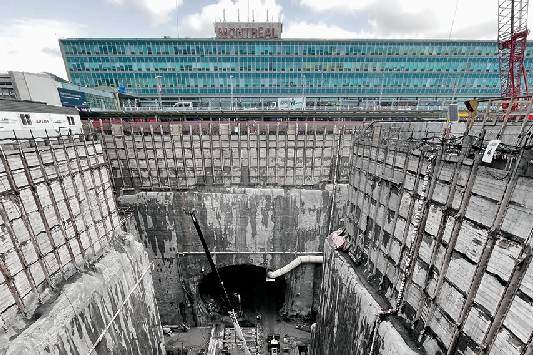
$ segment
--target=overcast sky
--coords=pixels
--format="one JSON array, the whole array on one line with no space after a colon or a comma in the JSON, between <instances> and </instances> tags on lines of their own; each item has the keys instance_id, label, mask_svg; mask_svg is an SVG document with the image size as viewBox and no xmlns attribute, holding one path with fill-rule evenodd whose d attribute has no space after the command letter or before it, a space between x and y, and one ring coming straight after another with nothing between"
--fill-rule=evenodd
<instances>
[{"instance_id":1,"label":"overcast sky","mask_svg":"<svg viewBox=\"0 0 533 355\"><path fill-rule=\"evenodd\" d=\"M227 21L236 21L239 9L241 22L254 15L256 21L266 21L267 8L271 20L281 18L284 24L282 38L449 38L451 29L451 38L472 39L496 39L497 27L497 0L241 0L0 0L0 71L17 70L35 72L48 71L66 78L57 38L76 37L159 37L166 36L195 37L214 37L212 22L221 19L224 8Z\"/></svg>"}]
</instances>

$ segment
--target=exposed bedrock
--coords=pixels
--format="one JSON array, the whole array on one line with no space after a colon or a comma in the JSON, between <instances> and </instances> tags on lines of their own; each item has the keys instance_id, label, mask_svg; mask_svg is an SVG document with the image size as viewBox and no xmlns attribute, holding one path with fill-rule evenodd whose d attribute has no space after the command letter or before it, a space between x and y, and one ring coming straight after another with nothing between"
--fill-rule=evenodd
<instances>
[{"instance_id":1,"label":"exposed bedrock","mask_svg":"<svg viewBox=\"0 0 533 355\"><path fill-rule=\"evenodd\" d=\"M162 330L154 294L151 273L151 263L142 245L130 236L126 236L124 241L117 242L88 270L74 277L61 287L57 296L38 308L34 316L36 320L27 321L27 325L22 332L10 340L6 355L59 353L64 354L164 354Z\"/></svg>"},{"instance_id":2,"label":"exposed bedrock","mask_svg":"<svg viewBox=\"0 0 533 355\"><path fill-rule=\"evenodd\" d=\"M169 192L141 192L134 195L122 195L119 200L119 207L133 211L141 238L155 266L154 275L154 285L163 324L179 324L183 322L191 325L208 324L209 317L199 293L199 283L211 271L190 217L186 212L195 209L204 235L213 254L217 268L234 265L254 265L264 268L266 277L266 270L274 270L284 266L300 255L319 255L322 250L321 241L327 233L329 219L332 187L328 185L325 189L271 188L206 188L194 190ZM318 294L322 268L320 264L303 264L284 276L286 285L285 300L281 312L289 316L310 316L318 305ZM337 201L341 201L345 194L345 186L339 184L336 189ZM335 216L332 225L337 225L337 220ZM344 205L340 202L335 205Z\"/></svg>"},{"instance_id":3,"label":"exposed bedrock","mask_svg":"<svg viewBox=\"0 0 533 355\"><path fill-rule=\"evenodd\" d=\"M399 322L389 320L377 321L379 312L388 307L386 302L383 298L373 291L362 272L362 268L356 266L346 253L335 251L331 244L326 240L324 247L325 262L324 267L324 274L321 289L321 303L317 318L316 330L313 334L312 348L315 355L322 354L370 354L372 349L372 354L419 354L416 346L412 343L406 330Z\"/></svg>"}]
</instances>

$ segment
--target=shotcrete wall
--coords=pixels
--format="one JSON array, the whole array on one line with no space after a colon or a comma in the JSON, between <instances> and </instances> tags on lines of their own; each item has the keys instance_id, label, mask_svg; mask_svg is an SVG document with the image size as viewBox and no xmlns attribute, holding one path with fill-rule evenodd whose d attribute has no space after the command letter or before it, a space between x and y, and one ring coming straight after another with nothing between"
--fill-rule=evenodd
<instances>
[{"instance_id":1,"label":"shotcrete wall","mask_svg":"<svg viewBox=\"0 0 533 355\"><path fill-rule=\"evenodd\" d=\"M198 294L198 285L201 278L211 271L190 217L186 212L194 208L208 244L219 267L243 264L251 264L273 269L283 266L299 255L320 254L322 250L321 241L328 227L332 186L328 186L324 189L241 188L207 188L193 189L182 192L144 192L119 197L119 205L134 213L141 237L155 265L154 284L163 323L170 324L185 322L192 325L206 323L207 315ZM303 265L285 276L287 283L286 301L283 312L289 315L308 316L317 305L321 265ZM347 186L337 185L336 190L337 201L343 201ZM338 222L335 217L331 225L336 226Z\"/></svg>"},{"instance_id":2,"label":"shotcrete wall","mask_svg":"<svg viewBox=\"0 0 533 355\"><path fill-rule=\"evenodd\" d=\"M351 248L346 256L361 268L369 285L361 287L353 274L355 266L347 267L347 262L329 261L326 268L321 312L317 330L327 344L317 348L318 354L337 353L348 354L345 347L336 352L342 338L355 337L359 346L367 346L373 334L370 327L376 312L359 303L368 292L377 292L385 301L377 308L384 313L383 320L401 322L419 348L430 354L445 353L469 354L482 352L513 354L530 353L532 348L533 312L531 249L530 242L533 224L531 153L530 126L527 122L485 123L475 124L468 132L465 124L455 124L449 132L443 123L393 124L387 123L374 124L354 145L354 156L348 191L348 203L344 217L347 235ZM492 163L481 162L488 140L495 138L503 140ZM332 338L326 334L335 323L338 335Z\"/></svg>"},{"instance_id":3,"label":"shotcrete wall","mask_svg":"<svg viewBox=\"0 0 533 355\"><path fill-rule=\"evenodd\" d=\"M165 323L202 324L207 318L202 303L198 301L197 283L209 269L190 219L183 211L195 207L219 266L254 263L271 269L281 266L300 253L319 252L321 241L328 231L323 227L329 215L322 184L335 181L348 184L345 207L334 211L335 220L344 219L351 249L347 257L360 267L355 276L346 277L354 266L332 264L328 266L343 271L326 273L332 278L323 281L336 292L325 289L321 318L335 313L339 338L324 338L327 343L320 349L345 350L337 342L352 335L364 346L372 343L379 353L389 348L382 327L400 322L405 332L395 326L397 334L407 335L426 353L475 353L480 352L527 353L532 351L533 297L531 293L531 231L533 224L531 200L531 124L521 120L532 109L517 105L503 114L500 102L478 117L483 119L470 127L463 121L449 125L439 122L328 124L292 123L236 123L224 124L200 123L109 126L102 136L121 206L134 211L143 240L156 264L156 291ZM311 276L291 272L285 312L297 313L313 304L309 289ZM490 139L502 140L493 163L480 161ZM324 334L332 325L328 322L318 323L317 334ZM365 301L368 306L350 309L353 299ZM378 312L383 312L383 320L369 327ZM316 267L312 293L319 294ZM353 320L358 324L355 329L346 324ZM343 305L328 309L333 303Z\"/></svg>"},{"instance_id":4,"label":"shotcrete wall","mask_svg":"<svg viewBox=\"0 0 533 355\"><path fill-rule=\"evenodd\" d=\"M123 221L119 217L114 198L108 167L105 162L101 145L95 140L85 140L86 136L71 135L43 139L15 140L2 144L0 154L0 354L81 353L145 353L162 353L162 335L151 277L151 264L142 244L123 234Z\"/></svg>"},{"instance_id":5,"label":"shotcrete wall","mask_svg":"<svg viewBox=\"0 0 533 355\"><path fill-rule=\"evenodd\" d=\"M9 325L18 313L31 317L37 304L47 300L47 290L56 286L73 275L82 267L89 265L101 255L116 231L120 230L121 226L113 195L108 168L105 163L101 145L96 141L85 141L84 136L64 136L47 140L24 140L2 145L0 158L0 322Z\"/></svg>"},{"instance_id":6,"label":"shotcrete wall","mask_svg":"<svg viewBox=\"0 0 533 355\"><path fill-rule=\"evenodd\" d=\"M33 322L20 334L10 341L6 351L6 355L59 353L64 354L105 354L164 354L163 336L154 295L151 273L151 263L142 245L130 236L125 236L125 240L121 242L117 240L113 248L107 251L105 255L92 266L91 271L85 272L63 286L56 299L38 309L37 320Z\"/></svg>"},{"instance_id":7,"label":"shotcrete wall","mask_svg":"<svg viewBox=\"0 0 533 355\"><path fill-rule=\"evenodd\" d=\"M312 335L312 354L348 354L352 355L385 354L400 354L404 355L421 353L409 339L409 335L399 322L386 320L377 324L379 314L386 303L383 297L374 292L363 274L363 266L355 264L347 254L335 250L330 242L326 241L324 247L324 269L323 282L321 286L321 301L316 330Z\"/></svg>"},{"instance_id":8,"label":"shotcrete wall","mask_svg":"<svg viewBox=\"0 0 533 355\"><path fill-rule=\"evenodd\" d=\"M346 182L353 138L357 129L364 125L360 122L330 122L326 121L292 122L257 122L253 121L237 122L168 121L144 124L128 122L101 126L101 138L111 169L115 190L148 190L185 189L200 186L286 186L290 187L301 186L313 187L325 182L331 182L336 173L338 182Z\"/></svg>"}]
</instances>

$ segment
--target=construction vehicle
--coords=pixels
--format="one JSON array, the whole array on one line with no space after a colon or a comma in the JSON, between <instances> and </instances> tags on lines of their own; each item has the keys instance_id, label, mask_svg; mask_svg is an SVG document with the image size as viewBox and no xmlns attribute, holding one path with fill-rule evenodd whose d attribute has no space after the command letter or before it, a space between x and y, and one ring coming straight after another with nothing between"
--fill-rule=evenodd
<instances>
[{"instance_id":1,"label":"construction vehicle","mask_svg":"<svg viewBox=\"0 0 533 355\"><path fill-rule=\"evenodd\" d=\"M274 335L269 335L267 338L267 350L269 355L276 355L280 354L281 348L280 340L280 336L281 335L278 334Z\"/></svg>"}]
</instances>

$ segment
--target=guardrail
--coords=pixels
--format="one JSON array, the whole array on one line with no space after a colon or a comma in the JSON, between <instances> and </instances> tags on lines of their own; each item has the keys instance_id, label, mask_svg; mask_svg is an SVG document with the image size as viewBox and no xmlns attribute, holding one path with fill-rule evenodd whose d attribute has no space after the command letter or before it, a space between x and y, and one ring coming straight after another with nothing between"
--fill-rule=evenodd
<instances>
[{"instance_id":1,"label":"guardrail","mask_svg":"<svg viewBox=\"0 0 533 355\"><path fill-rule=\"evenodd\" d=\"M155 112L230 112L234 111L243 112L280 111L287 112L303 112L301 111L316 112L343 111L350 112L370 112L421 111L445 111L448 109L444 106L429 106L407 107L382 107L338 106L320 106L308 107L301 109L282 109L275 107L249 108L223 108L201 107L154 107L150 106L142 107L131 107L125 106L121 108L126 112L144 112L148 111Z\"/></svg>"}]
</instances>

